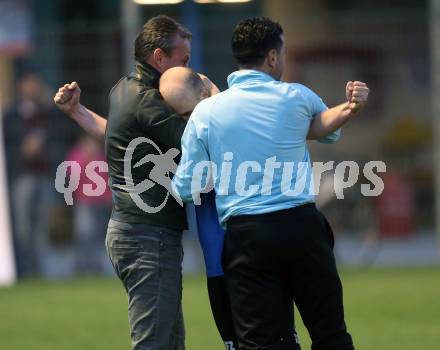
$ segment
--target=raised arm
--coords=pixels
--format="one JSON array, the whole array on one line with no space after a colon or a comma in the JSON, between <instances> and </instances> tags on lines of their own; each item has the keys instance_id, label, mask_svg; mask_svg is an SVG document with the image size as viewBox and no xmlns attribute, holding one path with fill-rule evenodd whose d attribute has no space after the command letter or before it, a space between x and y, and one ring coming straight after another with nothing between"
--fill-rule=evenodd
<instances>
[{"instance_id":1,"label":"raised arm","mask_svg":"<svg viewBox=\"0 0 440 350\"><path fill-rule=\"evenodd\" d=\"M349 81L346 86L346 92L347 102L321 112L314 117L311 123L307 138L310 139L321 140L333 133L340 128L352 117L359 113L359 112L365 105L367 101L369 93L369 89L365 83L357 81L353 82Z\"/></svg>"},{"instance_id":2,"label":"raised arm","mask_svg":"<svg viewBox=\"0 0 440 350\"><path fill-rule=\"evenodd\" d=\"M58 108L72 119L83 129L89 134L100 140L104 140L105 130L106 130L107 120L101 116L85 107L80 102L80 97L81 91L79 85L75 82L69 83L60 88L54 97L54 101Z\"/></svg>"}]
</instances>

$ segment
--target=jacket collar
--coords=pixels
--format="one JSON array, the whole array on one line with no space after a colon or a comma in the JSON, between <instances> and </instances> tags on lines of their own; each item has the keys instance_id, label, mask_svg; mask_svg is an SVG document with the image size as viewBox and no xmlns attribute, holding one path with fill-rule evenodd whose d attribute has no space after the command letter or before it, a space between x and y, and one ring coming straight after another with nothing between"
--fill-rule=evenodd
<instances>
[{"instance_id":1,"label":"jacket collar","mask_svg":"<svg viewBox=\"0 0 440 350\"><path fill-rule=\"evenodd\" d=\"M135 67L134 72L130 75L134 78L138 80L143 82L146 85L150 87L157 88L159 87L159 82L161 75L154 67L146 63L145 63L137 61L135 63Z\"/></svg>"},{"instance_id":2,"label":"jacket collar","mask_svg":"<svg viewBox=\"0 0 440 350\"><path fill-rule=\"evenodd\" d=\"M232 73L227 77L228 86L231 87L236 85L252 83L260 83L272 81L276 80L269 75L261 71L257 70L247 69L242 69L244 70L239 70Z\"/></svg>"}]
</instances>

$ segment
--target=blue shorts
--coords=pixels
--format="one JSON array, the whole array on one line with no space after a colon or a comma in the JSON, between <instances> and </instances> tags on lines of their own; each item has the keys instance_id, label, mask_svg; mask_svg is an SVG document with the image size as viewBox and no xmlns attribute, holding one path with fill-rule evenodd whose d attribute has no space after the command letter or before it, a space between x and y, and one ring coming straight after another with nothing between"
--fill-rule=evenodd
<instances>
[{"instance_id":1,"label":"blue shorts","mask_svg":"<svg viewBox=\"0 0 440 350\"><path fill-rule=\"evenodd\" d=\"M204 257L207 277L215 277L224 275L222 264L222 257L225 234L225 232L220 225L218 218L215 202L215 192L213 191L201 195L201 205L195 205L196 217L199 239Z\"/></svg>"}]
</instances>

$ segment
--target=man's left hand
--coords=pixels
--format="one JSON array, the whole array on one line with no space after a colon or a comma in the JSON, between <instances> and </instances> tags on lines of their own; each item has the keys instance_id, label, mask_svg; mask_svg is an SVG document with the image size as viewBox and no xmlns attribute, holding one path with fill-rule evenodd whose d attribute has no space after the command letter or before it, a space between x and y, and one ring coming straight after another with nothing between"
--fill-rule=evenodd
<instances>
[{"instance_id":1,"label":"man's left hand","mask_svg":"<svg viewBox=\"0 0 440 350\"><path fill-rule=\"evenodd\" d=\"M369 89L366 83L358 81L349 81L346 86L346 94L348 105L348 107L351 111L351 113L356 113L365 106L369 95Z\"/></svg>"}]
</instances>

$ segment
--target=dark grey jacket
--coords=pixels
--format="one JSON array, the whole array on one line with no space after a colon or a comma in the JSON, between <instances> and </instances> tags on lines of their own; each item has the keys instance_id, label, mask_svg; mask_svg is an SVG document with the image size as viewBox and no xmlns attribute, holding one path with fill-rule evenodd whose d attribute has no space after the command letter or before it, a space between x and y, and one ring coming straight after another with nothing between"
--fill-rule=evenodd
<instances>
[{"instance_id":1,"label":"dark grey jacket","mask_svg":"<svg viewBox=\"0 0 440 350\"><path fill-rule=\"evenodd\" d=\"M105 140L106 155L109 167L109 184L113 197L113 204L112 219L128 223L143 223L181 230L186 228L186 217L184 208L170 195L164 207L158 213L147 213L140 209L128 194L130 179L126 179L124 175L124 155L130 142L137 137L145 137L152 140L164 154L171 148L181 149L181 137L187 122L174 112L163 100L158 90L160 75L153 67L147 64L137 62L134 72L127 77L122 78L113 88L110 94L110 107ZM149 154L158 154L157 150L151 144L143 142L135 148L131 164L131 171L134 184L138 184L148 178L154 163L147 162L143 165L135 168L132 167L145 156ZM155 185L139 195L143 203L151 207L157 207L163 203L167 194L167 189L159 184ZM176 158L176 163L180 160Z\"/></svg>"}]
</instances>

